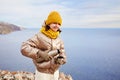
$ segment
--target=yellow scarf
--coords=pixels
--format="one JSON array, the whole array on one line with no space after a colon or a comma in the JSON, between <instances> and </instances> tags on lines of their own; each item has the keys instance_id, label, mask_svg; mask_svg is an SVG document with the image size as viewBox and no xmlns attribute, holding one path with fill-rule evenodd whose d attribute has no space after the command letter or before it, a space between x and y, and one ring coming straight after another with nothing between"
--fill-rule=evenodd
<instances>
[{"instance_id":1,"label":"yellow scarf","mask_svg":"<svg viewBox=\"0 0 120 80\"><path fill-rule=\"evenodd\" d=\"M53 39L56 39L59 35L59 31L56 32L50 29L46 31L45 28L46 27L42 27L40 31L47 36Z\"/></svg>"}]
</instances>

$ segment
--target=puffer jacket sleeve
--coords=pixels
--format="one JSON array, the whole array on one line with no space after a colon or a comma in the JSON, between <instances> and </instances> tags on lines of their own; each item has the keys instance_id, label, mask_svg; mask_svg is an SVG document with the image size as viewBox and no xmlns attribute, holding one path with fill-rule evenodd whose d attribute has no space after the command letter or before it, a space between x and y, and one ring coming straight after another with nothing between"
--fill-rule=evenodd
<instances>
[{"instance_id":1,"label":"puffer jacket sleeve","mask_svg":"<svg viewBox=\"0 0 120 80\"><path fill-rule=\"evenodd\" d=\"M36 34L36 35L29 39L25 42L23 42L21 48L21 52L24 56L29 57L33 59L36 59L37 57L37 52L39 51L43 52L43 51L39 49L39 44L40 42L38 38L38 34Z\"/></svg>"},{"instance_id":2,"label":"puffer jacket sleeve","mask_svg":"<svg viewBox=\"0 0 120 80\"><path fill-rule=\"evenodd\" d=\"M63 52L59 55L63 57L63 60L64 64L67 62L66 53L65 54L64 44L62 40L61 41L60 46L60 50Z\"/></svg>"}]
</instances>

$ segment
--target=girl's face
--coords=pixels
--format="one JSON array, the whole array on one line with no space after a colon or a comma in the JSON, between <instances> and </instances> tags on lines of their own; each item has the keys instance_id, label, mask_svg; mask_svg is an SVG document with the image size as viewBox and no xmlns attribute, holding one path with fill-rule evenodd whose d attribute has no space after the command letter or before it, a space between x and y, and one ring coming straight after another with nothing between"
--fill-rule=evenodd
<instances>
[{"instance_id":1,"label":"girl's face","mask_svg":"<svg viewBox=\"0 0 120 80\"><path fill-rule=\"evenodd\" d=\"M60 24L56 23L51 23L49 26L51 27L49 28L56 32L56 30L57 32L60 27Z\"/></svg>"}]
</instances>

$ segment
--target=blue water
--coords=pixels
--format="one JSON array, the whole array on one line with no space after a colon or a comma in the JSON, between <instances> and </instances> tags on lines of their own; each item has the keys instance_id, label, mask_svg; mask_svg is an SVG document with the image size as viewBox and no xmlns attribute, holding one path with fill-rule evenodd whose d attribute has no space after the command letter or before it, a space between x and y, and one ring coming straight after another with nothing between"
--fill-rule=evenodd
<instances>
[{"instance_id":1,"label":"blue water","mask_svg":"<svg viewBox=\"0 0 120 80\"><path fill-rule=\"evenodd\" d=\"M62 29L62 31L61 36L64 42L67 56L67 63L60 68L60 71L64 72L67 74L68 74L72 75L73 79L76 80L120 80L120 37L120 30L119 28L117 29ZM33 35L39 31L39 29L28 29L30 30L26 30L14 32L7 35L0 35L0 69L3 70L9 70L13 71L22 70L34 72L35 68L33 64L31 59L23 56L22 55L20 52L20 49L22 42L33 36Z\"/></svg>"}]
</instances>

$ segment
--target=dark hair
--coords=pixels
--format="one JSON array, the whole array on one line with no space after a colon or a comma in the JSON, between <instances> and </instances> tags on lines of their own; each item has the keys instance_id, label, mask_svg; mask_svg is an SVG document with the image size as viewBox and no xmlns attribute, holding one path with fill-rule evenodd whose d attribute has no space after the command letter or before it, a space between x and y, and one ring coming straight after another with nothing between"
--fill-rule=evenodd
<instances>
[{"instance_id":1,"label":"dark hair","mask_svg":"<svg viewBox=\"0 0 120 80\"><path fill-rule=\"evenodd\" d=\"M47 31L50 29L49 25L46 25L45 28L46 32ZM60 31L62 30L58 29L59 32L62 32Z\"/></svg>"}]
</instances>

